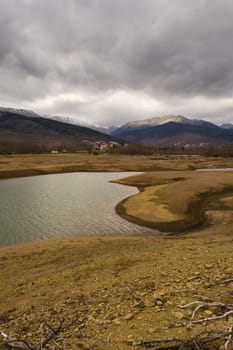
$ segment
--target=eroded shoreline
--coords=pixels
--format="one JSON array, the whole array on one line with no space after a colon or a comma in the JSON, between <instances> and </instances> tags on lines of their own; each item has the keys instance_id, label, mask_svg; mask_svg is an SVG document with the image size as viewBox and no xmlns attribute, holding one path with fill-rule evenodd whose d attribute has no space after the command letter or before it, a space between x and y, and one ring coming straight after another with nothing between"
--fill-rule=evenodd
<instances>
[{"instance_id":1,"label":"eroded shoreline","mask_svg":"<svg viewBox=\"0 0 233 350\"><path fill-rule=\"evenodd\" d=\"M149 175L145 174L115 181L118 183L137 187L140 193L122 200L116 207L116 212L127 220L142 226L153 228L162 232L171 233L187 232L207 224L208 220L206 212L211 205L220 208L218 205L222 198L233 196L233 173L227 174L223 172L223 179L219 177L219 173L212 172L210 177L207 172L202 174L184 172L182 177L177 177L175 172L156 172ZM178 195L183 192L187 194L182 197ZM233 205L228 208L233 209Z\"/></svg>"},{"instance_id":2,"label":"eroded shoreline","mask_svg":"<svg viewBox=\"0 0 233 350\"><path fill-rule=\"evenodd\" d=\"M48 324L55 328L64 318L64 324L57 343L59 347L74 350L79 349L116 350L114 349L130 350L143 339L150 339L189 336L201 331L200 327L185 328L190 316L190 310L181 310L178 306L199 300L208 301L215 301L232 304L232 283L222 285L217 282L233 276L232 231L233 195L225 193L213 203L207 203L205 210L209 223L192 230L188 235L137 237L86 237L44 241L2 248L0 250L0 330L10 335L34 343L39 343L41 338L41 324ZM120 180L121 184L150 188L151 204L156 199L154 205L162 205L166 217L166 210L182 216L186 211L193 195L193 188L205 191L206 187L214 186L223 191L225 185L214 179L214 175L203 175L204 185L200 185L200 178L195 180L192 170L186 173L182 171L148 173ZM210 329L227 330L232 324L232 319L219 321L210 325ZM170 197L179 199L178 205L172 200L169 205L167 201ZM189 181L181 194L179 186ZM157 192L153 193L153 187L164 186ZM206 317L205 310L197 316ZM232 174L230 179L224 179L231 184ZM0 339L0 348L5 348ZM51 343L51 349L57 347ZM137 346L139 350L144 346Z\"/></svg>"}]
</instances>

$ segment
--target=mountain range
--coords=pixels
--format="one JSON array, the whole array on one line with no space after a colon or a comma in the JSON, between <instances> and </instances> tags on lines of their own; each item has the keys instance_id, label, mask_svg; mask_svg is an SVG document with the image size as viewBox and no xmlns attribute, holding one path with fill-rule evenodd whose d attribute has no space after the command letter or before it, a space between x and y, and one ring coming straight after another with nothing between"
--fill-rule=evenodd
<instances>
[{"instance_id":1,"label":"mountain range","mask_svg":"<svg viewBox=\"0 0 233 350\"><path fill-rule=\"evenodd\" d=\"M59 121L65 123L71 124L73 125L84 126L92 129L106 134L111 135L111 133L117 129L117 127L113 126L101 126L93 124L88 123L69 116L61 116L47 115L46 118Z\"/></svg>"},{"instance_id":2,"label":"mountain range","mask_svg":"<svg viewBox=\"0 0 233 350\"><path fill-rule=\"evenodd\" d=\"M127 143L137 143L170 145L175 144L184 145L216 144L233 143L233 124L230 123L219 126L211 122L200 119L192 119L179 115L169 115L141 120L127 123L119 127L108 127L93 125L71 117L61 116L44 116L29 110L9 108L0 108L0 143L14 143L18 144L25 143L33 143L40 146L49 145L50 148L61 147L73 149L83 147L91 143L99 141L117 141L121 140Z\"/></svg>"},{"instance_id":3,"label":"mountain range","mask_svg":"<svg viewBox=\"0 0 233 350\"><path fill-rule=\"evenodd\" d=\"M55 149L63 149L76 150L82 148L87 148L96 142L103 142L118 141L118 139L113 136L105 134L93 129L64 122L55 120L51 118L45 117L31 111L19 109L12 109L0 108L0 150L4 151L4 150L13 152L18 151L35 151L33 150L43 151Z\"/></svg>"},{"instance_id":4,"label":"mountain range","mask_svg":"<svg viewBox=\"0 0 233 350\"><path fill-rule=\"evenodd\" d=\"M178 144L183 145L192 144L196 145L205 144L216 144L229 143L233 142L233 124L228 124L222 127L208 121L196 119L191 119L178 115L168 115L166 116L153 118L137 121L127 123L115 130L112 134L128 142L136 143L155 144Z\"/></svg>"}]
</instances>

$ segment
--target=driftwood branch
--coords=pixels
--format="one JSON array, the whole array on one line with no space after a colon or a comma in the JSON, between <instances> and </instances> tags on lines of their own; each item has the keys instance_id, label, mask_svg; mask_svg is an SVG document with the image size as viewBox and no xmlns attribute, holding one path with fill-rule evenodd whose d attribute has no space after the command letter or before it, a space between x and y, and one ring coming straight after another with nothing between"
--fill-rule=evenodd
<instances>
[{"instance_id":1,"label":"driftwood branch","mask_svg":"<svg viewBox=\"0 0 233 350\"><path fill-rule=\"evenodd\" d=\"M208 330L207 326L209 322L216 321L223 319L227 319L229 316L233 315L233 304L225 304L221 302L211 301L206 302L198 300L184 305L178 305L179 308L184 309L193 309L192 314L188 322L184 324L188 331L188 326L197 324L205 324L204 330L202 330L196 335L185 338L176 338L154 339L146 339L142 340L135 345L142 346L146 350L187 350L208 350L219 349L220 346L226 350L228 350L229 346L233 344L233 324L226 330ZM201 311L214 308L217 315L212 317L202 318L200 314Z\"/></svg>"},{"instance_id":2,"label":"driftwood branch","mask_svg":"<svg viewBox=\"0 0 233 350\"><path fill-rule=\"evenodd\" d=\"M233 281L233 277L228 277L230 278L224 278L220 279L212 284L212 286L217 285L232 283Z\"/></svg>"},{"instance_id":3,"label":"driftwood branch","mask_svg":"<svg viewBox=\"0 0 233 350\"><path fill-rule=\"evenodd\" d=\"M233 304L226 304L219 302L209 302L195 301L185 305L178 305L178 307L183 309L188 308L195 306L195 307L190 320L191 323L200 323L208 321L217 320L222 319L227 317L231 314L233 313ZM226 311L225 313L218 316L200 319L198 320L194 320L194 318L199 310L204 309L213 308L211 307L219 308Z\"/></svg>"},{"instance_id":4,"label":"driftwood branch","mask_svg":"<svg viewBox=\"0 0 233 350\"><path fill-rule=\"evenodd\" d=\"M1 335L6 346L7 346L12 349L33 350L46 350L46 346L49 342L54 341L60 332L61 331L64 320L62 320L57 328L54 328L47 323L43 323L47 328L46 336L42 335L42 337L39 344L35 343L36 344L27 341L23 339L20 339L9 336L4 332L0 332L0 336Z\"/></svg>"},{"instance_id":5,"label":"driftwood branch","mask_svg":"<svg viewBox=\"0 0 233 350\"><path fill-rule=\"evenodd\" d=\"M4 332L0 332L0 333L3 338L4 343L8 346L13 349L15 348L16 349L33 350L36 350L34 345L30 343L25 340L21 339L17 339L9 336L5 333Z\"/></svg>"},{"instance_id":6,"label":"driftwood branch","mask_svg":"<svg viewBox=\"0 0 233 350\"><path fill-rule=\"evenodd\" d=\"M206 318L201 319L197 320L193 320L190 322L195 323L201 323L213 321L222 319L226 318L231 315L233 315L233 310L230 310L219 316L217 316Z\"/></svg>"},{"instance_id":7,"label":"driftwood branch","mask_svg":"<svg viewBox=\"0 0 233 350\"><path fill-rule=\"evenodd\" d=\"M231 325L231 327L229 329L229 335L227 340L224 346L225 350L227 350L228 346L232 340L233 330L233 325Z\"/></svg>"},{"instance_id":8,"label":"driftwood branch","mask_svg":"<svg viewBox=\"0 0 233 350\"><path fill-rule=\"evenodd\" d=\"M227 350L229 344L232 340L233 335L232 331L233 325L228 332L220 331L202 331L195 335L189 338L172 338L158 339L142 340L135 345L139 346L143 346L147 350L167 350L171 349L176 350L188 349L199 350L211 350L215 349L214 343L221 342L225 342L224 348Z\"/></svg>"}]
</instances>

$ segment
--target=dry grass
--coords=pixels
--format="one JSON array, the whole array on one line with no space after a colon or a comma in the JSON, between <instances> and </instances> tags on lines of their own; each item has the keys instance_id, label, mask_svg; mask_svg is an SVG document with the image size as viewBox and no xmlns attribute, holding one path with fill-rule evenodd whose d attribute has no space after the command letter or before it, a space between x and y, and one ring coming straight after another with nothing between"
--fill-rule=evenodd
<instances>
[{"instance_id":1,"label":"dry grass","mask_svg":"<svg viewBox=\"0 0 233 350\"><path fill-rule=\"evenodd\" d=\"M133 342L143 339L177 336L187 336L186 328L181 326L189 315L188 311L182 311L176 306L202 298L206 300L210 299L225 302L232 302L231 289L232 285L219 285L211 287L214 282L233 275L232 237L224 235L222 231L215 235L211 235L211 231L205 231L182 237L158 237L102 238L69 239L37 243L17 247L1 248L0 253L1 272L0 277L0 293L1 297L0 328L6 332L34 341L40 338L40 325L43 320L55 326L64 316L65 322L64 335L69 337L60 339L59 343L66 349L131 349ZM228 323L223 322L219 324L224 328Z\"/></svg>"},{"instance_id":2,"label":"dry grass","mask_svg":"<svg viewBox=\"0 0 233 350\"><path fill-rule=\"evenodd\" d=\"M167 232L171 232L190 229L206 221L205 211L211 203L217 206L221 198L232 195L233 191L233 172L190 172L185 171L181 172L167 171L168 172L157 171L143 174L116 181L122 184L138 186L141 192L121 202L117 207L117 212L125 218L133 222L151 227ZM225 201L231 206L232 201L229 196Z\"/></svg>"},{"instance_id":3,"label":"dry grass","mask_svg":"<svg viewBox=\"0 0 233 350\"><path fill-rule=\"evenodd\" d=\"M204 158L200 157L196 158L184 158L152 159L152 157L146 156L118 156L105 154L97 156L79 153L81 154L55 154L27 155L20 155L0 156L0 178L4 178L55 173L73 172L80 171L113 171L142 171L169 170L190 170L202 167L211 167L232 166L233 162L233 159L211 158Z\"/></svg>"}]
</instances>

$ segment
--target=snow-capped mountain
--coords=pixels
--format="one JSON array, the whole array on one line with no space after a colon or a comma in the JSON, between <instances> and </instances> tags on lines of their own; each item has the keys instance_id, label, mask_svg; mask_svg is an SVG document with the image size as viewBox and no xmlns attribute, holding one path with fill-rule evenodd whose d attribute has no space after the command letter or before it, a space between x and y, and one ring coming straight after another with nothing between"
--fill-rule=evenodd
<instances>
[{"instance_id":1,"label":"snow-capped mountain","mask_svg":"<svg viewBox=\"0 0 233 350\"><path fill-rule=\"evenodd\" d=\"M210 122L204 120L194 119L190 119L186 117L179 115L167 115L165 116L157 117L136 121L130 122L125 124L116 130L111 134L115 135L119 135L125 132L136 130L139 130L152 127L163 125L169 123L174 123L192 126L209 127L213 127L213 128L217 127L216 125Z\"/></svg>"},{"instance_id":2,"label":"snow-capped mountain","mask_svg":"<svg viewBox=\"0 0 233 350\"><path fill-rule=\"evenodd\" d=\"M93 129L103 133L108 134L110 135L113 131L117 129L117 127L113 126L102 126L88 123L73 117L68 116L46 115L46 118L70 124L75 125L81 126Z\"/></svg>"},{"instance_id":3,"label":"snow-capped mountain","mask_svg":"<svg viewBox=\"0 0 233 350\"><path fill-rule=\"evenodd\" d=\"M75 125L82 126L90 128L94 128L94 126L86 122L84 122L75 118L68 116L49 115L44 115L43 117L46 117L48 119L55 120L61 122L63 122L69 124Z\"/></svg>"},{"instance_id":4,"label":"snow-capped mountain","mask_svg":"<svg viewBox=\"0 0 233 350\"><path fill-rule=\"evenodd\" d=\"M220 144L228 142L233 142L233 134L232 129L224 129L208 121L196 119L191 119L178 115L169 115L167 116L153 118L127 123L112 133L112 135L116 136L127 142L150 144L183 144L181 145L193 144L198 145L203 144Z\"/></svg>"},{"instance_id":5,"label":"snow-capped mountain","mask_svg":"<svg viewBox=\"0 0 233 350\"><path fill-rule=\"evenodd\" d=\"M233 124L231 123L225 123L219 126L222 128L227 129L233 129Z\"/></svg>"},{"instance_id":6,"label":"snow-capped mountain","mask_svg":"<svg viewBox=\"0 0 233 350\"><path fill-rule=\"evenodd\" d=\"M42 117L37 113L35 113L35 112L31 110L21 109L10 108L4 107L0 107L0 115L4 113L9 113L16 114L27 117Z\"/></svg>"},{"instance_id":7,"label":"snow-capped mountain","mask_svg":"<svg viewBox=\"0 0 233 350\"><path fill-rule=\"evenodd\" d=\"M53 150L61 150L65 149L70 151L74 151L82 149L88 149L93 146L96 142L117 142L119 140L110 135L107 135L96 130L79 125L75 125L41 116L31 111L7 108L0 108L0 142L3 151L9 153L15 152L24 153L47 152Z\"/></svg>"},{"instance_id":8,"label":"snow-capped mountain","mask_svg":"<svg viewBox=\"0 0 233 350\"><path fill-rule=\"evenodd\" d=\"M15 114L20 115L26 117L37 117L44 118L61 122L68 124L85 127L88 128L107 134L111 135L111 133L118 127L110 126L103 126L92 124L70 116L47 115L45 115L39 114L31 110L21 109L14 108L0 107L0 115L5 114L3 113Z\"/></svg>"}]
</instances>

